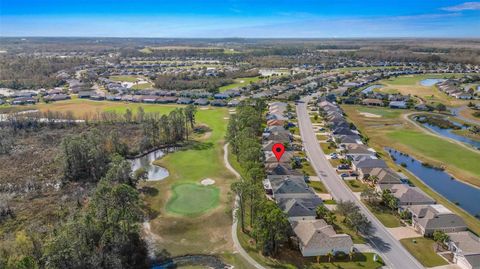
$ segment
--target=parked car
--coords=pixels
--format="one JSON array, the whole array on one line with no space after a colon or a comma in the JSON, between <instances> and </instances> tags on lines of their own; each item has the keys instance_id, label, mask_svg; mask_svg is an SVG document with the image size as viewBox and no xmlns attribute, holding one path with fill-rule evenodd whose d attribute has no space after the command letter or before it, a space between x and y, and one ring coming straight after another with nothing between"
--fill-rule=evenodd
<instances>
[{"instance_id":1,"label":"parked car","mask_svg":"<svg viewBox=\"0 0 480 269\"><path fill-rule=\"evenodd\" d=\"M351 172L350 175L351 177L355 177L359 176L358 173L354 172Z\"/></svg>"},{"instance_id":2,"label":"parked car","mask_svg":"<svg viewBox=\"0 0 480 269\"><path fill-rule=\"evenodd\" d=\"M343 173L340 175L342 178L350 176L346 173Z\"/></svg>"},{"instance_id":3,"label":"parked car","mask_svg":"<svg viewBox=\"0 0 480 269\"><path fill-rule=\"evenodd\" d=\"M346 170L350 169L350 166L346 164L340 164L342 165L338 165L337 168L339 170Z\"/></svg>"}]
</instances>

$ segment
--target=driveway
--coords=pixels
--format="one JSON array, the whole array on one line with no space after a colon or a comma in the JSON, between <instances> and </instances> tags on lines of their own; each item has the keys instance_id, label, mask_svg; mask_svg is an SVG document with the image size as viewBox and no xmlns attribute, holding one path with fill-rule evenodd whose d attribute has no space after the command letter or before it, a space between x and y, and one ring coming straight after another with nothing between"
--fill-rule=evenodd
<instances>
[{"instance_id":1,"label":"driveway","mask_svg":"<svg viewBox=\"0 0 480 269\"><path fill-rule=\"evenodd\" d=\"M422 235L416 231L411 227L396 227L394 228L387 228L392 235L398 240L404 239L407 238L412 238L421 237Z\"/></svg>"}]
</instances>

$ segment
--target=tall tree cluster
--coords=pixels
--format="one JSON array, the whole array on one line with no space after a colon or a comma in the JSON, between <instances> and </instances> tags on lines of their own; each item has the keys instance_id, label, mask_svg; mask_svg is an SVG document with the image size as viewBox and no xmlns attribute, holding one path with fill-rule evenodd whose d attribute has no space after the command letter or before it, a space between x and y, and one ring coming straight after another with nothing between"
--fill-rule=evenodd
<instances>
[{"instance_id":1,"label":"tall tree cluster","mask_svg":"<svg viewBox=\"0 0 480 269\"><path fill-rule=\"evenodd\" d=\"M280 244L286 240L289 230L289 224L285 214L276 204L266 199L263 190L262 181L265 176L263 165L263 154L260 137L262 130L264 119L264 111L266 106L264 102L260 100L244 100L237 108L237 113L231 116L227 132L227 139L231 146L232 150L241 166L243 177L241 181L232 184L232 190L238 195L239 201L239 206L238 215L242 231L248 233L255 238L257 245L265 255L274 255L276 254ZM248 219L249 223L244 222Z\"/></svg>"},{"instance_id":2,"label":"tall tree cluster","mask_svg":"<svg viewBox=\"0 0 480 269\"><path fill-rule=\"evenodd\" d=\"M173 146L188 139L190 131L194 128L196 121L195 122L196 109L192 104L184 108L178 108L172 111L168 115L150 114L146 114L141 117L141 121L143 133L143 139L141 145L141 151L155 147L164 146Z\"/></svg>"},{"instance_id":3,"label":"tall tree cluster","mask_svg":"<svg viewBox=\"0 0 480 269\"><path fill-rule=\"evenodd\" d=\"M133 185L133 180L129 177L131 170L124 164L120 158L116 157L114 163L103 178L98 183L94 194L81 213L58 230L46 244L42 260L47 268L147 268L147 250L145 242L141 238L139 224L142 220L141 204L138 192Z\"/></svg>"},{"instance_id":4,"label":"tall tree cluster","mask_svg":"<svg viewBox=\"0 0 480 269\"><path fill-rule=\"evenodd\" d=\"M63 154L62 155L64 178L69 181L93 182L97 182L107 173L109 164L114 154L125 155L127 146L119 141L117 136L113 133L106 136L96 129L95 129L90 132L77 135L68 136L63 140L61 145Z\"/></svg>"}]
</instances>

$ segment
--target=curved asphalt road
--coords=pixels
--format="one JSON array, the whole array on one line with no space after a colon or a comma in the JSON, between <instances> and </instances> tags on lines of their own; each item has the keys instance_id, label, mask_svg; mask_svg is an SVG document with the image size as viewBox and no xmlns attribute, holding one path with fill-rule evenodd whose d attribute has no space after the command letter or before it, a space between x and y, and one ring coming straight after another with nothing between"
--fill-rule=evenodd
<instances>
[{"instance_id":1,"label":"curved asphalt road","mask_svg":"<svg viewBox=\"0 0 480 269\"><path fill-rule=\"evenodd\" d=\"M368 238L368 242L374 250L380 253L387 266L391 268L402 269L417 269L424 268L389 232L380 222L363 204L346 185L326 158L320 147L315 134L307 111L306 104L310 101L311 97L307 96L296 106L299 126L305 150L316 173L322 179L329 191L335 200L353 201L359 206L362 213L372 222L373 228L373 235Z\"/></svg>"}]
</instances>

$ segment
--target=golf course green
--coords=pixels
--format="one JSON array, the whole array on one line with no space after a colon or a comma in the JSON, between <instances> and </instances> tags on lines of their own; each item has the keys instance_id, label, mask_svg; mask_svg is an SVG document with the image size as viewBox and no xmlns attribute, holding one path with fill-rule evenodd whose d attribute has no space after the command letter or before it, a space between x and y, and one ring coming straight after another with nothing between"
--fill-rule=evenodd
<instances>
[{"instance_id":1,"label":"golf course green","mask_svg":"<svg viewBox=\"0 0 480 269\"><path fill-rule=\"evenodd\" d=\"M172 191L173 195L167 203L166 207L167 211L178 214L190 216L200 214L208 210L217 206L219 202L219 188L212 186L204 186L199 184L187 183L177 184L172 187Z\"/></svg>"}]
</instances>

